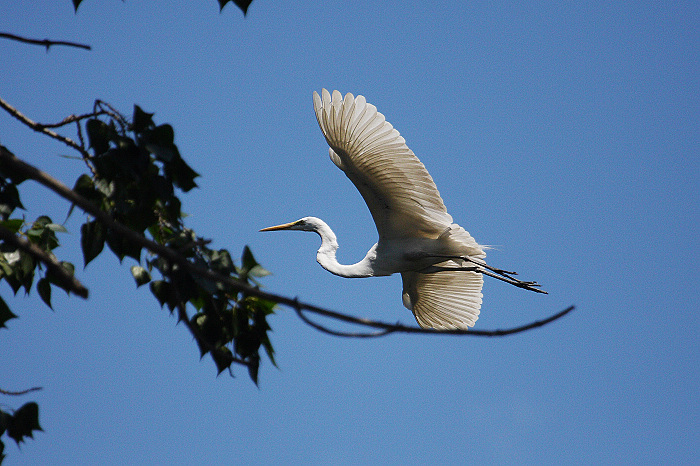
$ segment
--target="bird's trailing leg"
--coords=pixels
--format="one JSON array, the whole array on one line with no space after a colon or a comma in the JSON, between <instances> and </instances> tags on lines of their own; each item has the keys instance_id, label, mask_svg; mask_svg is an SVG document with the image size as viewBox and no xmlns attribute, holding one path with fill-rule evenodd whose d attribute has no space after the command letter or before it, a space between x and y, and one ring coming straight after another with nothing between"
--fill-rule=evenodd
<instances>
[{"instance_id":1,"label":"bird's trailing leg","mask_svg":"<svg viewBox=\"0 0 700 466\"><path fill-rule=\"evenodd\" d=\"M434 257L442 258L452 260L459 260L474 264L474 266L462 267L443 267L435 266L428 268L429 271L434 272L447 269L454 270L474 271L497 279L518 287L539 293L547 294L547 292L540 289L540 285L534 281L523 281L512 277L518 273L512 272L489 266L483 260L467 256L457 256L439 255Z\"/></svg>"}]
</instances>

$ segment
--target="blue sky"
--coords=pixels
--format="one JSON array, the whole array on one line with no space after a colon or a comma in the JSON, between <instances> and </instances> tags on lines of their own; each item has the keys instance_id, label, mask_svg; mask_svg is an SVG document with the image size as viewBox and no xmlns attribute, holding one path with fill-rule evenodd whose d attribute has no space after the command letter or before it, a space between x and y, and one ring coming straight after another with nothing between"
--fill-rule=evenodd
<instances>
[{"instance_id":1,"label":"blue sky","mask_svg":"<svg viewBox=\"0 0 700 466\"><path fill-rule=\"evenodd\" d=\"M135 104L155 114L156 122L173 124L181 153L200 175L199 188L183 197L189 225L237 257L246 243L274 275L263 280L267 290L359 316L413 324L412 315L402 306L400 277L348 280L330 275L314 262L318 237L295 232L258 233L257 229L311 215L324 218L339 236L341 262L356 262L376 240L376 230L359 193L330 160L313 112L311 93L324 87L363 95L387 117L430 171L452 216L482 244L494 245L488 262L540 282L550 295L536 295L487 278L479 330L521 325L575 304L576 312L547 327L504 339L399 335L373 340L345 340L316 332L283 307L270 320L279 369L264 361L258 389L239 368L235 378L218 376L210 359L200 360L191 336L143 289L136 290L126 262L105 254L77 274L91 292L88 302L55 293L53 313L35 296L14 299L5 283L0 292L20 317L0 332L0 387L15 390L41 384L43 392L1 401L8 408L35 399L40 405L42 431L20 449L6 439L7 464L155 464L560 463L693 463L700 437L700 339L700 292L696 275L700 225L700 6L695 2L416 2L281 2L254 0L246 18L231 4L219 14L217 1L150 2L86 0L76 15L67 0L41 6L12 3L0 5L0 32L89 43L94 50L38 47L0 40L0 96L34 119L47 123L90 110L96 97L129 114ZM69 150L32 132L0 113L0 143L71 186L82 170L80 163L59 157ZM29 220L44 212L62 222L68 206L28 182L21 191ZM73 214L59 254L79 265L79 215Z\"/></svg>"}]
</instances>

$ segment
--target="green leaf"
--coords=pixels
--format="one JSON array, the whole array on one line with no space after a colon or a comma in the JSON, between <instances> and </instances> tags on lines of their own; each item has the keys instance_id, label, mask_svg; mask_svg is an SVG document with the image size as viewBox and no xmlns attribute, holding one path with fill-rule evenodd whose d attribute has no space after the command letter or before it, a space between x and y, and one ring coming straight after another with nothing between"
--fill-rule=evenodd
<instances>
[{"instance_id":1,"label":"green leaf","mask_svg":"<svg viewBox=\"0 0 700 466\"><path fill-rule=\"evenodd\" d=\"M46 303L49 308L53 309L51 303L51 290L50 281L45 277L40 279L37 283L37 290L42 300Z\"/></svg>"},{"instance_id":2,"label":"green leaf","mask_svg":"<svg viewBox=\"0 0 700 466\"><path fill-rule=\"evenodd\" d=\"M227 275L233 272L235 268L233 261L228 251L223 249L216 251L212 251L210 256L211 258L211 267L218 272Z\"/></svg>"},{"instance_id":3,"label":"green leaf","mask_svg":"<svg viewBox=\"0 0 700 466\"><path fill-rule=\"evenodd\" d=\"M46 225L46 228L50 230L55 232L68 233L68 231L63 225L52 223Z\"/></svg>"},{"instance_id":4,"label":"green leaf","mask_svg":"<svg viewBox=\"0 0 700 466\"><path fill-rule=\"evenodd\" d=\"M54 222L50 219L52 218L47 215L41 215L35 220L30 231L35 229L39 230L40 234L43 233L44 228L46 228L46 224L47 225ZM27 232L27 234L32 234L29 232Z\"/></svg>"},{"instance_id":5,"label":"green leaf","mask_svg":"<svg viewBox=\"0 0 700 466\"><path fill-rule=\"evenodd\" d=\"M221 346L210 352L211 356L215 363L217 367L218 375L226 369L230 367L233 361L233 357L232 353L229 348L225 346Z\"/></svg>"},{"instance_id":6,"label":"green leaf","mask_svg":"<svg viewBox=\"0 0 700 466\"><path fill-rule=\"evenodd\" d=\"M17 317L10 309L2 298L0 296L0 328L6 327L5 323L10 320Z\"/></svg>"},{"instance_id":7,"label":"green leaf","mask_svg":"<svg viewBox=\"0 0 700 466\"><path fill-rule=\"evenodd\" d=\"M5 279L13 291L14 294L16 295L18 291L22 286L22 283L17 276L17 275L12 268L10 273L4 273L5 277Z\"/></svg>"},{"instance_id":8,"label":"green leaf","mask_svg":"<svg viewBox=\"0 0 700 466\"><path fill-rule=\"evenodd\" d=\"M6 430L12 421L12 416L11 414L4 411L0 410L0 436L5 433ZM2 449L0 449L0 454L2 451Z\"/></svg>"},{"instance_id":9,"label":"green leaf","mask_svg":"<svg viewBox=\"0 0 700 466\"><path fill-rule=\"evenodd\" d=\"M231 1L241 9L245 17L246 13L247 15L247 10L249 6L252 2L252 0L218 0L219 5L220 7L220 11L223 10L224 6Z\"/></svg>"},{"instance_id":10,"label":"green leaf","mask_svg":"<svg viewBox=\"0 0 700 466\"><path fill-rule=\"evenodd\" d=\"M86 129L90 146L96 155L103 154L109 150L110 130L107 124L97 119L91 119L86 122Z\"/></svg>"},{"instance_id":11,"label":"green leaf","mask_svg":"<svg viewBox=\"0 0 700 466\"><path fill-rule=\"evenodd\" d=\"M150 141L156 144L163 146L170 146L174 145L174 131L171 125L167 124L163 124L158 126L153 129L150 135Z\"/></svg>"},{"instance_id":12,"label":"green leaf","mask_svg":"<svg viewBox=\"0 0 700 466\"><path fill-rule=\"evenodd\" d=\"M173 291L173 285L170 283L163 280L159 280L155 281L152 281L149 286L152 293L154 295L161 305L161 307L167 304L171 312L175 308L176 304L175 294Z\"/></svg>"},{"instance_id":13,"label":"green leaf","mask_svg":"<svg viewBox=\"0 0 700 466\"><path fill-rule=\"evenodd\" d=\"M91 202L98 208L101 204L103 196L100 193L104 191L98 191L91 177L86 174L82 174L76 181L73 190L79 195ZM109 183L104 180L99 180L105 185L109 188ZM72 209L75 206L71 206Z\"/></svg>"},{"instance_id":14,"label":"green leaf","mask_svg":"<svg viewBox=\"0 0 700 466\"><path fill-rule=\"evenodd\" d=\"M131 272L137 284L137 288L151 281L151 277L148 271L141 266L135 265L131 267Z\"/></svg>"},{"instance_id":15,"label":"green leaf","mask_svg":"<svg viewBox=\"0 0 700 466\"><path fill-rule=\"evenodd\" d=\"M152 118L155 113L149 113L145 112L137 105L135 105L134 108L132 127L134 132L141 133L145 131L154 125Z\"/></svg>"},{"instance_id":16,"label":"green leaf","mask_svg":"<svg viewBox=\"0 0 700 466\"><path fill-rule=\"evenodd\" d=\"M42 431L43 430L39 424L38 415L38 405L33 402L28 402L13 413L12 420L7 428L7 435L14 440L18 445L23 441L25 437L33 438L33 431L35 430Z\"/></svg>"},{"instance_id":17,"label":"green leaf","mask_svg":"<svg viewBox=\"0 0 700 466\"><path fill-rule=\"evenodd\" d=\"M120 260L121 261L126 256L134 258L136 261L140 261L141 246L129 240L123 236L111 230L109 230L106 237L106 241L109 247Z\"/></svg>"},{"instance_id":18,"label":"green leaf","mask_svg":"<svg viewBox=\"0 0 700 466\"><path fill-rule=\"evenodd\" d=\"M114 181L110 181L103 179L99 179L95 184L95 196L97 200L101 200L101 197L112 197L118 189Z\"/></svg>"},{"instance_id":19,"label":"green leaf","mask_svg":"<svg viewBox=\"0 0 700 466\"><path fill-rule=\"evenodd\" d=\"M197 186L194 179L200 175L196 172L177 154L177 155L170 164L166 167L166 171L172 176L174 184L185 192L189 191Z\"/></svg>"},{"instance_id":20,"label":"green leaf","mask_svg":"<svg viewBox=\"0 0 700 466\"><path fill-rule=\"evenodd\" d=\"M106 229L103 224L95 220L81 225L81 246L83 254L85 266L103 251L106 235Z\"/></svg>"},{"instance_id":21,"label":"green leaf","mask_svg":"<svg viewBox=\"0 0 700 466\"><path fill-rule=\"evenodd\" d=\"M259 278L271 275L272 273L265 269L261 266L259 264L251 268L249 272L248 271L249 276L257 277Z\"/></svg>"},{"instance_id":22,"label":"green leaf","mask_svg":"<svg viewBox=\"0 0 700 466\"><path fill-rule=\"evenodd\" d=\"M18 185L27 179L27 174L22 170L16 167L10 166L5 165L5 166L0 167L0 178L9 178L13 184ZM10 155L10 156L14 156L14 154L4 146L0 144L0 151Z\"/></svg>"},{"instance_id":23,"label":"green leaf","mask_svg":"<svg viewBox=\"0 0 700 466\"><path fill-rule=\"evenodd\" d=\"M1 226L9 230L14 233L18 233L20 229L24 223L24 219L9 219L4 221L0 221L0 226Z\"/></svg>"},{"instance_id":24,"label":"green leaf","mask_svg":"<svg viewBox=\"0 0 700 466\"><path fill-rule=\"evenodd\" d=\"M76 181L73 190L80 195L84 197L89 197L85 194L92 192L94 189L94 184L92 178L86 174L82 174Z\"/></svg>"},{"instance_id":25,"label":"green leaf","mask_svg":"<svg viewBox=\"0 0 700 466\"><path fill-rule=\"evenodd\" d=\"M19 264L17 268L19 269L20 273L17 274L19 279L24 287L27 294L29 293L34 279L34 275L35 269L37 264L33 256L25 252L21 251Z\"/></svg>"},{"instance_id":26,"label":"green leaf","mask_svg":"<svg viewBox=\"0 0 700 466\"><path fill-rule=\"evenodd\" d=\"M258 375L260 360L259 356L257 354L250 357L248 361L248 369L249 375L251 379L258 386Z\"/></svg>"},{"instance_id":27,"label":"green leaf","mask_svg":"<svg viewBox=\"0 0 700 466\"><path fill-rule=\"evenodd\" d=\"M246 245L244 248L242 255L242 265L241 269L239 273L242 279L246 280L249 276L256 277L262 277L267 276L272 274L262 267L255 259L250 248Z\"/></svg>"},{"instance_id":28,"label":"green leaf","mask_svg":"<svg viewBox=\"0 0 700 466\"><path fill-rule=\"evenodd\" d=\"M164 162L169 163L176 157L176 152L174 151L172 146L166 146L150 143L145 145L146 149L151 153L159 160Z\"/></svg>"},{"instance_id":29,"label":"green leaf","mask_svg":"<svg viewBox=\"0 0 700 466\"><path fill-rule=\"evenodd\" d=\"M253 267L258 264L254 257L250 248L246 245L243 250L241 259L242 263L242 268L245 270L249 270Z\"/></svg>"},{"instance_id":30,"label":"green leaf","mask_svg":"<svg viewBox=\"0 0 700 466\"><path fill-rule=\"evenodd\" d=\"M21 202L19 192L15 184L6 184L0 177L0 215L9 216L16 208L25 209Z\"/></svg>"},{"instance_id":31,"label":"green leaf","mask_svg":"<svg viewBox=\"0 0 700 466\"><path fill-rule=\"evenodd\" d=\"M171 125L167 124L162 124L144 133L144 138L146 142L145 146L148 151L155 155L156 158L166 163L170 163L178 157L179 157L177 149L174 143L174 131Z\"/></svg>"},{"instance_id":32,"label":"green leaf","mask_svg":"<svg viewBox=\"0 0 700 466\"><path fill-rule=\"evenodd\" d=\"M168 302L169 298L169 288L170 284L162 280L159 280L151 282L150 287L152 293L160 303L161 307Z\"/></svg>"}]
</instances>

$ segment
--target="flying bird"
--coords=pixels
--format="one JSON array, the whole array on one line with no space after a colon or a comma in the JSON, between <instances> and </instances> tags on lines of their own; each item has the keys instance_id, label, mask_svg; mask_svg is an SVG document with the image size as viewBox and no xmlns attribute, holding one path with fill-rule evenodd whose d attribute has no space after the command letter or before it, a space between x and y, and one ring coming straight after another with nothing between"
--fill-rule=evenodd
<instances>
[{"instance_id":1,"label":"flying bird","mask_svg":"<svg viewBox=\"0 0 700 466\"><path fill-rule=\"evenodd\" d=\"M329 147L329 155L334 164L343 171L361 193L373 217L379 238L361 261L351 265L339 264L336 258L338 243L335 234L325 222L315 217L305 217L291 223L265 228L260 231L295 230L315 232L322 238L316 261L326 270L336 275L349 278L383 276L401 273L403 284L402 300L405 307L412 311L418 324L424 328L447 329L466 329L473 326L478 318L482 302L483 275L487 275L528 290L544 293L536 282L521 281L512 276L517 274L486 265L486 247L479 245L467 231L453 221L446 208L433 180L424 166L407 146L404 139L375 107L367 102L363 96L343 95L337 90L331 94L324 88L321 95L314 91L313 100L317 120Z\"/></svg>"}]
</instances>

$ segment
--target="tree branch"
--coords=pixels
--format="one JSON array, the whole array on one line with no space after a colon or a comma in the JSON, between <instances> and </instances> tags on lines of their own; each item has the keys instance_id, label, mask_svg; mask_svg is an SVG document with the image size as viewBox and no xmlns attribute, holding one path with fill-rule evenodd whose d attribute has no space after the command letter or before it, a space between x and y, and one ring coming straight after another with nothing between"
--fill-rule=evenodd
<instances>
[{"instance_id":1,"label":"tree branch","mask_svg":"<svg viewBox=\"0 0 700 466\"><path fill-rule=\"evenodd\" d=\"M46 265L47 269L53 273L56 280L60 282L65 289L85 299L88 297L88 289L83 286L75 277L66 270L56 258L48 253L26 238L16 235L7 228L0 226L0 238L5 242L23 250ZM0 147L0 152L5 153L4 149Z\"/></svg>"},{"instance_id":2,"label":"tree branch","mask_svg":"<svg viewBox=\"0 0 700 466\"><path fill-rule=\"evenodd\" d=\"M39 128L58 128L69 124L74 122L78 122L82 120L108 114L108 112L103 110L97 111L80 115L71 115L65 118L59 122L51 124L39 123L34 124Z\"/></svg>"},{"instance_id":3,"label":"tree branch","mask_svg":"<svg viewBox=\"0 0 700 466\"><path fill-rule=\"evenodd\" d=\"M302 308L296 308L295 310L299 318L308 325L322 332L335 336L357 338L365 338L380 337L399 330L397 329L387 329L374 332L343 332L330 329L315 322L306 317Z\"/></svg>"},{"instance_id":4,"label":"tree branch","mask_svg":"<svg viewBox=\"0 0 700 466\"><path fill-rule=\"evenodd\" d=\"M71 139L61 135L49 129L44 125L34 122L4 100L0 96L0 106L15 118L33 130L44 134L63 143L76 150L82 155L84 159L88 159L90 156L86 149Z\"/></svg>"},{"instance_id":5,"label":"tree branch","mask_svg":"<svg viewBox=\"0 0 700 466\"><path fill-rule=\"evenodd\" d=\"M33 387L28 389L19 391L11 391L5 390L0 388L0 394L15 396L18 396L26 394L32 392L42 390L42 387Z\"/></svg>"},{"instance_id":6,"label":"tree branch","mask_svg":"<svg viewBox=\"0 0 700 466\"><path fill-rule=\"evenodd\" d=\"M291 305L304 322L320 331L336 336L347 337L377 337L396 332L402 333L423 334L458 335L466 335L488 337L497 337L510 335L527 331L547 324L562 317L575 309L573 305L559 312L544 319L536 321L517 327L506 329L486 330L468 329L441 330L404 325L399 323L395 324L359 318L319 308L302 303L297 303L297 306ZM304 310L309 311L335 319L355 324L373 328L381 329L383 331L371 333L357 333L341 332L329 329L311 321L302 314Z\"/></svg>"},{"instance_id":7,"label":"tree branch","mask_svg":"<svg viewBox=\"0 0 700 466\"><path fill-rule=\"evenodd\" d=\"M91 50L91 46L79 43L67 41L56 41L45 39L41 40L25 38L23 37L8 33L0 32L0 38L5 38L16 41L36 45L40 45L46 47L47 53L51 46L57 45L58 46L66 46L80 48L87 50Z\"/></svg>"}]
</instances>

